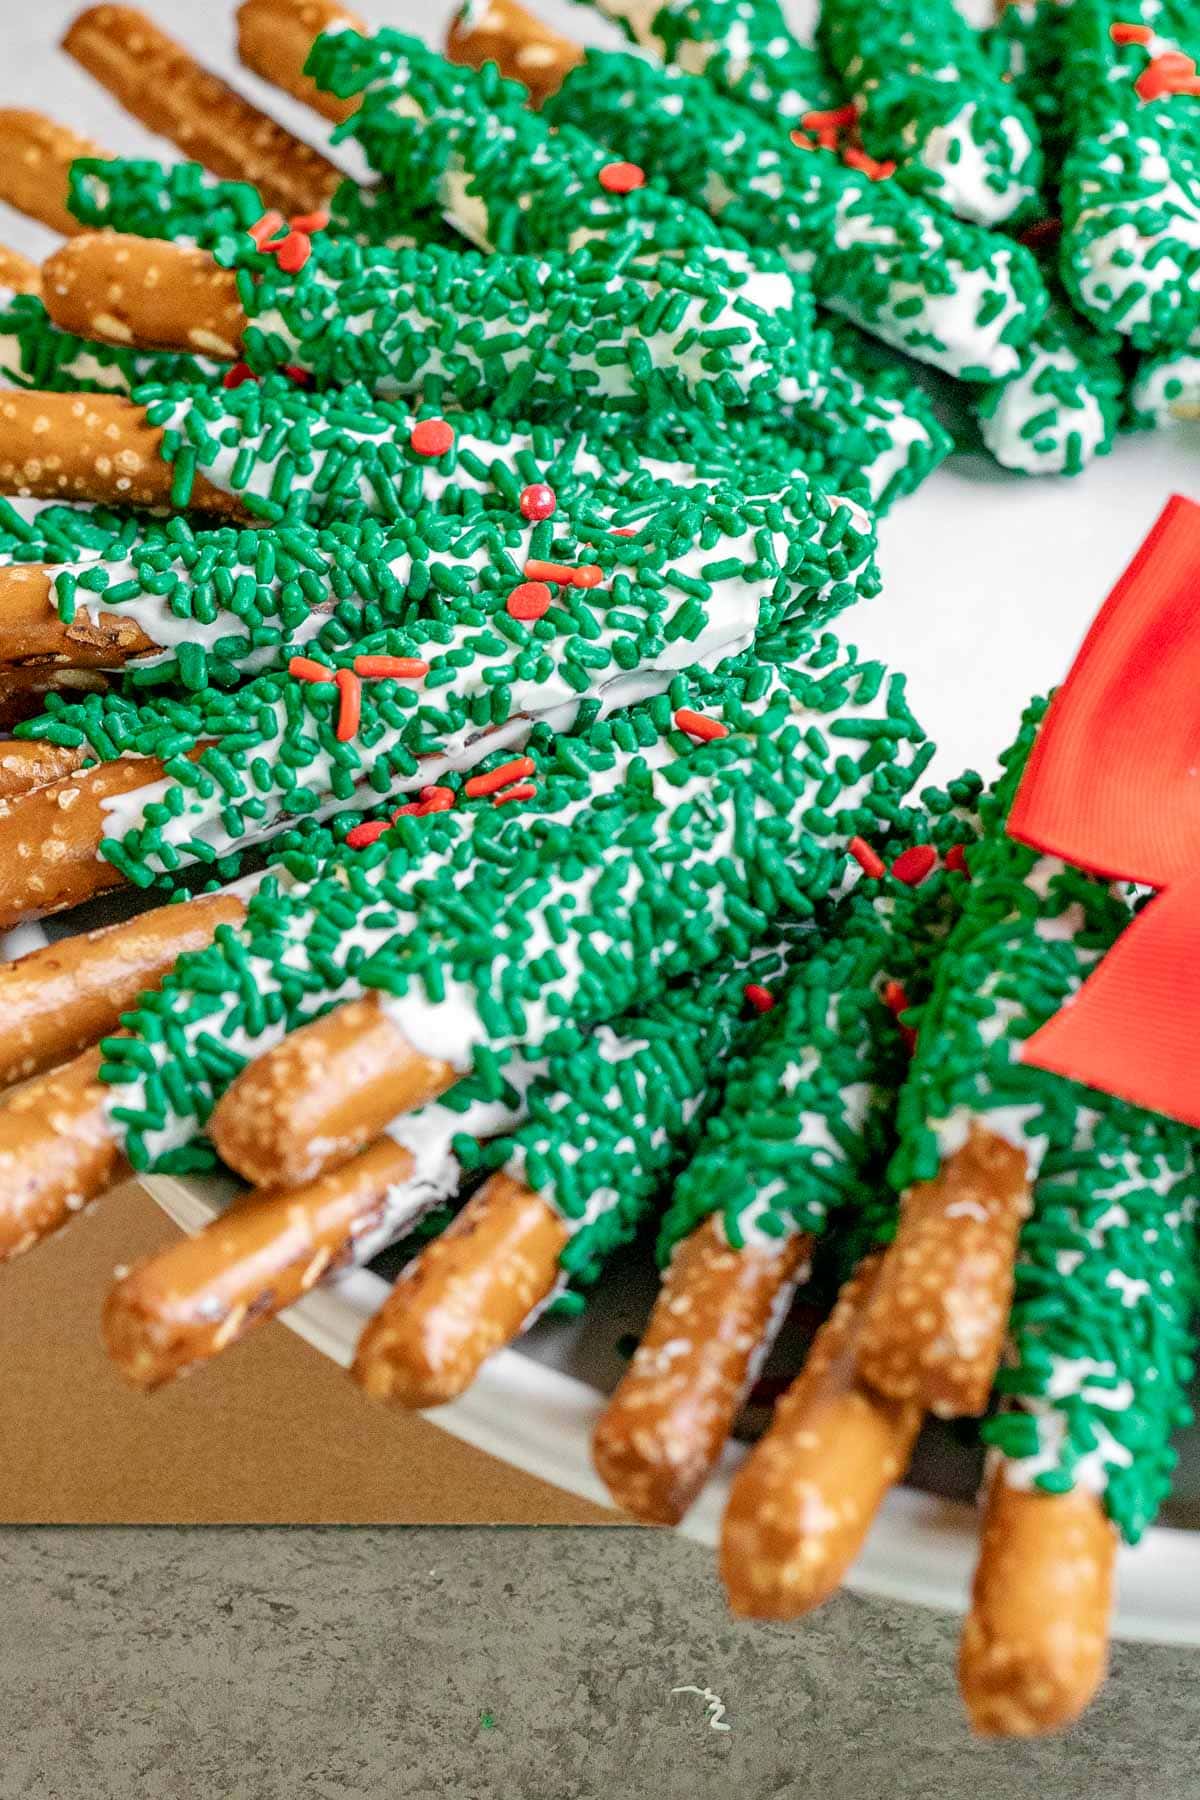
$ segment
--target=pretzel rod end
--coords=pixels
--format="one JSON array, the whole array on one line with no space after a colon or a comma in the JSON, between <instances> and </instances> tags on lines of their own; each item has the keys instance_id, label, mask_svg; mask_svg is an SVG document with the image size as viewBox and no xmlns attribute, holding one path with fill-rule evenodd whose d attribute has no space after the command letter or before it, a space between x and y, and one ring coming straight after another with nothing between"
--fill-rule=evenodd
<instances>
[{"instance_id":1,"label":"pretzel rod end","mask_svg":"<svg viewBox=\"0 0 1200 1800\"><path fill-rule=\"evenodd\" d=\"M989 1480L979 1562L959 1653L959 1683L973 1729L982 1735L1033 1736L1060 1729L1076 1719L1096 1693L1106 1674L1109 1620L1112 1608L1117 1538L1097 1496L1082 1487L1059 1495L1015 1488L1005 1478L1002 1462L998 1462Z\"/></svg>"},{"instance_id":2,"label":"pretzel rod end","mask_svg":"<svg viewBox=\"0 0 1200 1800\"><path fill-rule=\"evenodd\" d=\"M517 1335L533 1308L551 1292L559 1274L559 1257L568 1235L560 1218L539 1194L501 1173L487 1181L445 1232L426 1247L396 1284L385 1305L363 1334L352 1370L353 1377L371 1397L416 1409L447 1403L465 1391L486 1359Z\"/></svg>"},{"instance_id":3,"label":"pretzel rod end","mask_svg":"<svg viewBox=\"0 0 1200 1800\"><path fill-rule=\"evenodd\" d=\"M888 1400L869 1389L856 1377L855 1356L862 1312L878 1274L878 1259L871 1258L844 1287L831 1314L815 1338L803 1371L778 1405L773 1422L733 1480L722 1529L720 1567L731 1609L746 1618L793 1619L815 1608L835 1591L860 1549L884 1495L905 1469L923 1414L914 1402Z\"/></svg>"},{"instance_id":4,"label":"pretzel rod end","mask_svg":"<svg viewBox=\"0 0 1200 1800\"><path fill-rule=\"evenodd\" d=\"M109 1187L123 1165L104 1107L106 1091L98 1079L99 1051L92 1050L49 1076L44 1076L13 1093L0 1108L0 1262L15 1258L58 1230Z\"/></svg>"},{"instance_id":5,"label":"pretzel rod end","mask_svg":"<svg viewBox=\"0 0 1200 1800\"><path fill-rule=\"evenodd\" d=\"M446 52L449 61L477 69L494 62L504 76L522 83L529 91L531 104L538 107L559 90L568 72L582 61L585 53L579 45L545 24L514 0L484 0L483 6L467 5L453 17L447 33Z\"/></svg>"},{"instance_id":6,"label":"pretzel rod end","mask_svg":"<svg viewBox=\"0 0 1200 1800\"><path fill-rule=\"evenodd\" d=\"M365 36L370 34L366 22L333 0L244 0L237 13L238 55L245 66L264 80L310 106L334 123L343 123L359 106L358 96L344 99L320 90L304 72L313 43L320 35L337 30L350 30Z\"/></svg>"},{"instance_id":7,"label":"pretzel rod end","mask_svg":"<svg viewBox=\"0 0 1200 1800\"><path fill-rule=\"evenodd\" d=\"M52 323L78 336L124 347L192 351L232 362L240 354L246 318L238 293L236 271L220 268L205 250L173 243L105 232L81 234L51 255L43 267L44 301Z\"/></svg>"},{"instance_id":8,"label":"pretzel rod end","mask_svg":"<svg viewBox=\"0 0 1200 1800\"><path fill-rule=\"evenodd\" d=\"M67 208L70 164L81 158L107 158L110 154L97 144L38 112L16 108L0 108L0 200L62 235L76 234L83 228Z\"/></svg>"},{"instance_id":9,"label":"pretzel rod end","mask_svg":"<svg viewBox=\"0 0 1200 1800\"><path fill-rule=\"evenodd\" d=\"M715 1219L709 1219L676 1246L642 1341L600 1419L593 1438L593 1461L615 1502L638 1519L650 1523L678 1524L696 1499L725 1444L760 1355L782 1315L811 1248L811 1240L797 1236L766 1248L731 1249Z\"/></svg>"},{"instance_id":10,"label":"pretzel rod end","mask_svg":"<svg viewBox=\"0 0 1200 1800\"><path fill-rule=\"evenodd\" d=\"M1012 1295L1018 1232L1031 1207L1026 1151L976 1125L963 1146L946 1159L935 1180L915 1186L904 1196L896 1238L886 1253L863 1326L859 1355L859 1372L878 1392L896 1399L913 1399L940 1418L980 1414L986 1407L1002 1352Z\"/></svg>"},{"instance_id":11,"label":"pretzel rod end","mask_svg":"<svg viewBox=\"0 0 1200 1800\"><path fill-rule=\"evenodd\" d=\"M16 250L0 243L0 292L39 295L42 283L41 271L36 263Z\"/></svg>"}]
</instances>

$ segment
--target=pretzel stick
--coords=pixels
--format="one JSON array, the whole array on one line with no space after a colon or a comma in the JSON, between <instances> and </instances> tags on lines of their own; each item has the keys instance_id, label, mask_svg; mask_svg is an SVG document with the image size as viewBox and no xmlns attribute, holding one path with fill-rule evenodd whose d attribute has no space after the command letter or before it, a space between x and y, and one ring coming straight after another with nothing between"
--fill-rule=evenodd
<instances>
[{"instance_id":1,"label":"pretzel stick","mask_svg":"<svg viewBox=\"0 0 1200 1800\"><path fill-rule=\"evenodd\" d=\"M385 1137L350 1164L300 1189L255 1195L232 1208L199 1233L140 1263L111 1290L103 1311L103 1335L110 1355L130 1382L145 1389L157 1388L182 1372L213 1357L256 1326L283 1311L353 1255L355 1244L377 1221L390 1188L408 1179L414 1166L411 1151Z\"/></svg>"},{"instance_id":2,"label":"pretzel stick","mask_svg":"<svg viewBox=\"0 0 1200 1800\"><path fill-rule=\"evenodd\" d=\"M457 1077L450 1065L415 1051L388 1018L376 996L341 1005L318 1020L291 1032L282 1042L249 1065L220 1099L209 1122L209 1133L225 1163L256 1185L298 1186L343 1163L375 1139L391 1119L443 1093Z\"/></svg>"},{"instance_id":3,"label":"pretzel stick","mask_svg":"<svg viewBox=\"0 0 1200 1800\"><path fill-rule=\"evenodd\" d=\"M166 511L171 509L175 470L162 456L163 431L148 424L144 410L115 395L54 394L22 391L0 393L0 492L50 499L80 499ZM215 488L198 472L193 486L191 503L196 509L242 520L247 515L233 497Z\"/></svg>"},{"instance_id":4,"label":"pretzel stick","mask_svg":"<svg viewBox=\"0 0 1200 1800\"><path fill-rule=\"evenodd\" d=\"M524 84L529 91L531 104L537 107L558 90L568 72L585 59L583 48L534 17L513 0L485 0L481 9L470 5L453 18L447 32L446 55L450 61L477 69L492 61L503 74Z\"/></svg>"},{"instance_id":5,"label":"pretzel stick","mask_svg":"<svg viewBox=\"0 0 1200 1800\"><path fill-rule=\"evenodd\" d=\"M538 1193L502 1173L492 1177L439 1238L430 1243L400 1277L381 1311L362 1334L352 1371L354 1379L373 1397L416 1409L445 1403L465 1391L486 1359L518 1334L533 1308L551 1293L559 1276L559 1256L570 1235L562 1219Z\"/></svg>"},{"instance_id":6,"label":"pretzel stick","mask_svg":"<svg viewBox=\"0 0 1200 1800\"><path fill-rule=\"evenodd\" d=\"M37 264L27 257L5 245L0 244L0 289L9 293L39 294L41 289L41 272Z\"/></svg>"},{"instance_id":7,"label":"pretzel stick","mask_svg":"<svg viewBox=\"0 0 1200 1800\"><path fill-rule=\"evenodd\" d=\"M244 901L232 893L215 893L175 904L156 907L130 920L65 939L0 966L0 1085L23 1080L76 1054L116 1030L121 1016L143 992L158 986L180 955L207 946L220 923L238 924L245 915Z\"/></svg>"},{"instance_id":8,"label":"pretzel stick","mask_svg":"<svg viewBox=\"0 0 1200 1800\"><path fill-rule=\"evenodd\" d=\"M45 786L79 769L85 752L37 740L8 740L0 744L0 802L22 796L38 788Z\"/></svg>"},{"instance_id":9,"label":"pretzel stick","mask_svg":"<svg viewBox=\"0 0 1200 1800\"><path fill-rule=\"evenodd\" d=\"M1033 1736L1067 1725L1083 1711L1105 1678L1118 1537L1097 1496L1083 1486L1055 1494L1012 1487L999 1465L992 1474L986 1498L980 1559L974 1579L971 1608L960 1640L959 1683L974 1730L985 1735Z\"/></svg>"},{"instance_id":10,"label":"pretzel stick","mask_svg":"<svg viewBox=\"0 0 1200 1800\"><path fill-rule=\"evenodd\" d=\"M222 177L249 181L261 191L267 204L293 214L321 208L343 181L343 172L211 73L197 65L185 49L158 29L152 20L132 7L101 5L84 11L66 32L62 47L104 86L135 118Z\"/></svg>"},{"instance_id":11,"label":"pretzel stick","mask_svg":"<svg viewBox=\"0 0 1200 1800\"><path fill-rule=\"evenodd\" d=\"M100 1051L92 1049L53 1074L42 1076L12 1094L0 1107L0 1262L18 1256L64 1225L117 1179L124 1165L105 1107L109 1090L99 1081Z\"/></svg>"},{"instance_id":12,"label":"pretzel stick","mask_svg":"<svg viewBox=\"0 0 1200 1800\"><path fill-rule=\"evenodd\" d=\"M755 1618L792 1619L812 1609L835 1591L859 1551L880 1503L907 1463L922 1417L922 1408L911 1401L889 1400L868 1389L856 1373L855 1362L863 1312L878 1278L879 1260L869 1257L844 1287L830 1316L816 1336L803 1371L779 1403L772 1424L733 1481L722 1529L720 1568L730 1605L736 1613Z\"/></svg>"},{"instance_id":13,"label":"pretzel stick","mask_svg":"<svg viewBox=\"0 0 1200 1800\"><path fill-rule=\"evenodd\" d=\"M720 1455L751 1380L762 1345L781 1306L789 1297L811 1249L812 1239L796 1234L772 1247L733 1250L724 1239L717 1220L711 1217L675 1248L649 1322L626 1373L601 1416L593 1440L593 1462L616 1502L641 1521L676 1524L691 1506Z\"/></svg>"},{"instance_id":14,"label":"pretzel stick","mask_svg":"<svg viewBox=\"0 0 1200 1800\"><path fill-rule=\"evenodd\" d=\"M23 921L61 911L125 883L125 876L98 855L98 846L107 834L105 806L109 800L164 777L163 765L154 758L130 757L91 767L41 786L0 808L0 931Z\"/></svg>"},{"instance_id":15,"label":"pretzel stick","mask_svg":"<svg viewBox=\"0 0 1200 1800\"><path fill-rule=\"evenodd\" d=\"M156 646L133 618L114 611L96 612L95 616L80 608L73 623L65 624L57 611L53 584L48 568L34 564L0 565L0 664L17 665L28 662L61 662L76 668L112 669L132 657L154 650ZM37 746L43 754L53 746Z\"/></svg>"},{"instance_id":16,"label":"pretzel stick","mask_svg":"<svg viewBox=\"0 0 1200 1800\"><path fill-rule=\"evenodd\" d=\"M369 28L358 16L329 0L245 0L237 12L238 53L243 64L261 78L307 104L336 124L345 121L360 103L357 96L346 101L321 90L302 72L315 39L329 30L348 29L368 36Z\"/></svg>"},{"instance_id":17,"label":"pretzel stick","mask_svg":"<svg viewBox=\"0 0 1200 1800\"><path fill-rule=\"evenodd\" d=\"M885 1255L863 1324L859 1354L860 1374L881 1393L898 1400L915 1400L939 1417L983 1412L1001 1356L1013 1290L1013 1270L1019 1230L1030 1209L1030 1183L1026 1153L986 1129L974 1125L964 1146L946 1159L936 1179L915 1185L903 1198L897 1235Z\"/></svg>"},{"instance_id":18,"label":"pretzel stick","mask_svg":"<svg viewBox=\"0 0 1200 1800\"><path fill-rule=\"evenodd\" d=\"M84 229L67 207L70 164L81 158L107 158L111 154L100 146L39 113L24 109L0 108L0 201L66 237Z\"/></svg>"},{"instance_id":19,"label":"pretzel stick","mask_svg":"<svg viewBox=\"0 0 1200 1800\"><path fill-rule=\"evenodd\" d=\"M238 294L236 272L221 268L207 251L162 240L90 232L61 247L43 266L43 297L51 322L74 335L117 345L154 349L190 348L229 361L239 356L246 319Z\"/></svg>"}]
</instances>

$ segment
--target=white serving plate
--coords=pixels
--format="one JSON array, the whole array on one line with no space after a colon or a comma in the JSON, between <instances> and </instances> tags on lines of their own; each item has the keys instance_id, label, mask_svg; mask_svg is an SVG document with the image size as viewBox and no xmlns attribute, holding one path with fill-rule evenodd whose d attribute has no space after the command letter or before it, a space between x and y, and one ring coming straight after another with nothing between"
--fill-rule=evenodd
<instances>
[{"instance_id":1,"label":"white serving plate","mask_svg":"<svg viewBox=\"0 0 1200 1800\"><path fill-rule=\"evenodd\" d=\"M909 673L913 707L941 747L935 780L972 764L989 776L1027 698L1062 678L1087 624L1171 491L1200 498L1200 426L1128 440L1077 481L1030 481L1007 476L982 456L958 456L883 523L881 556L886 590L876 602L838 623L843 636ZM493 1358L467 1397L427 1416L451 1434L581 1497L604 1504L607 1498L590 1467L587 1442L604 1393L620 1375L616 1338L640 1325L651 1295L644 1269L627 1268L603 1286L580 1322L540 1322L517 1349ZM969 1496L976 1464L945 1434L923 1444L914 1484L890 1495L849 1584L864 1593L950 1608L964 1605L975 1540ZM1167 1518L1136 1551L1123 1553L1117 1633L1131 1639L1200 1645L1200 1435L1184 1436L1180 1474ZM25 29L0 17L0 41L17 39L26 83L50 110L124 154L164 155L164 145L126 117L54 47L80 0L46 0ZM245 75L231 53L230 0L202 9L189 0L152 0L158 22L303 135L317 135L310 112ZM344 1276L285 1313L285 1322L326 1356L347 1364L362 1325L382 1301L386 1283L370 1272ZM154 1177L146 1185L178 1225L195 1232L225 1203L233 1189L218 1182ZM619 36L590 9L558 0L539 0L538 8L551 24L589 43L616 44ZM708 1545L714 1544L729 1478L742 1453L734 1447L682 1530ZM369 0L370 17L437 41L449 0L434 19L413 0ZM3 238L37 256L53 246L51 234L6 214ZM784 0L801 30L811 23L813 0ZM41 940L39 934L13 934L0 953L13 955ZM989 12L985 0L960 0L977 23ZM353 146L338 154L353 169Z\"/></svg>"},{"instance_id":2,"label":"white serving plate","mask_svg":"<svg viewBox=\"0 0 1200 1800\"><path fill-rule=\"evenodd\" d=\"M959 455L886 520L882 529L883 596L838 623L843 636L908 671L913 707L941 747L931 777L945 779L970 763L990 776L1027 699L1061 679L1092 616L1171 491L1200 498L1200 428L1130 439L1078 480L1030 482L1004 475L981 456ZM608 1504L587 1453L593 1424L622 1367L616 1340L640 1324L653 1293L642 1260L622 1266L599 1290L582 1321L539 1323L518 1348L494 1357L466 1397L427 1416L456 1437L590 1501ZM965 1604L976 1539L970 1502L977 1462L947 1431L925 1439L915 1484L890 1495L848 1585L863 1593L955 1609ZM1167 1517L1136 1550L1122 1552L1118 1636L1200 1646L1200 1432L1186 1434L1177 1489ZM377 1274L355 1270L284 1313L285 1322L318 1350L344 1366L388 1286ZM196 1231L224 1204L232 1190L220 1182L151 1177L146 1186L183 1229ZM734 1445L682 1530L708 1546L715 1544L729 1479L745 1451Z\"/></svg>"}]
</instances>

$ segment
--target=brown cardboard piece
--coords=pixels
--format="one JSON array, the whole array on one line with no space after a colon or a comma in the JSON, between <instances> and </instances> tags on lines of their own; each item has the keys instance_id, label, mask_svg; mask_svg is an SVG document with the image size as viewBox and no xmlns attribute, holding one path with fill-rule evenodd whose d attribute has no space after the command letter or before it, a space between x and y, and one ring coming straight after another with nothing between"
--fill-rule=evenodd
<instances>
[{"instance_id":1,"label":"brown cardboard piece","mask_svg":"<svg viewBox=\"0 0 1200 1800\"><path fill-rule=\"evenodd\" d=\"M390 1412L365 1400L340 1370L281 1325L270 1324L211 1368L151 1398L127 1389L108 1363L98 1337L98 1310L116 1264L131 1262L169 1241L176 1229L142 1189L130 1182L55 1240L0 1272L0 1521L10 1523L279 1523L614 1524L617 1517L473 1450L419 1417Z\"/></svg>"}]
</instances>

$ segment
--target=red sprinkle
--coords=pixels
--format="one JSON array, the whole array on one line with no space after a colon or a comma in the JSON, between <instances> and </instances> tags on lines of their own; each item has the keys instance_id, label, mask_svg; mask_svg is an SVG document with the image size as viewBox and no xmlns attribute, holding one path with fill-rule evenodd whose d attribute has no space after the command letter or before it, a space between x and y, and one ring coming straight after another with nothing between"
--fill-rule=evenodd
<instances>
[{"instance_id":1,"label":"red sprinkle","mask_svg":"<svg viewBox=\"0 0 1200 1800\"><path fill-rule=\"evenodd\" d=\"M455 434L451 425L443 419L435 418L418 422L411 431L409 441L412 448L418 455L432 457L441 456L450 450L455 440Z\"/></svg>"},{"instance_id":2,"label":"red sprinkle","mask_svg":"<svg viewBox=\"0 0 1200 1800\"><path fill-rule=\"evenodd\" d=\"M969 874L966 858L965 846L961 844L955 844L946 853L944 860L944 865L947 870Z\"/></svg>"},{"instance_id":3,"label":"red sprinkle","mask_svg":"<svg viewBox=\"0 0 1200 1800\"><path fill-rule=\"evenodd\" d=\"M709 741L726 738L729 734L728 727L721 721L707 717L691 709L682 708L675 711L673 718L675 726L701 741Z\"/></svg>"},{"instance_id":4,"label":"red sprinkle","mask_svg":"<svg viewBox=\"0 0 1200 1800\"><path fill-rule=\"evenodd\" d=\"M818 147L799 129L792 129L789 134L790 140L794 146L802 150L811 151Z\"/></svg>"},{"instance_id":5,"label":"red sprinkle","mask_svg":"<svg viewBox=\"0 0 1200 1800\"><path fill-rule=\"evenodd\" d=\"M256 382L260 379L251 369L245 361L238 361L222 376L222 388L233 391L248 382Z\"/></svg>"},{"instance_id":6,"label":"red sprinkle","mask_svg":"<svg viewBox=\"0 0 1200 1800\"><path fill-rule=\"evenodd\" d=\"M421 789L418 800L406 804L398 808L392 816L393 820L405 815L422 816L451 809L455 803L455 795L453 790L445 786L431 785Z\"/></svg>"},{"instance_id":7,"label":"red sprinkle","mask_svg":"<svg viewBox=\"0 0 1200 1800\"><path fill-rule=\"evenodd\" d=\"M638 535L638 527L628 526L611 528L610 535L617 535L628 538Z\"/></svg>"},{"instance_id":8,"label":"red sprinkle","mask_svg":"<svg viewBox=\"0 0 1200 1800\"><path fill-rule=\"evenodd\" d=\"M893 863L891 871L894 877L907 885L916 886L925 880L937 864L937 854L932 845L920 844L911 847L900 854Z\"/></svg>"},{"instance_id":9,"label":"red sprinkle","mask_svg":"<svg viewBox=\"0 0 1200 1800\"><path fill-rule=\"evenodd\" d=\"M535 763L529 757L518 757L486 773L472 777L465 783L464 792L469 799L492 794L537 772Z\"/></svg>"},{"instance_id":10,"label":"red sprinkle","mask_svg":"<svg viewBox=\"0 0 1200 1800\"><path fill-rule=\"evenodd\" d=\"M557 509L557 498L553 489L545 483L534 483L524 488L519 497L519 508L523 517L531 521L540 521L551 517Z\"/></svg>"},{"instance_id":11,"label":"red sprinkle","mask_svg":"<svg viewBox=\"0 0 1200 1800\"><path fill-rule=\"evenodd\" d=\"M355 674L365 678L418 679L428 674L430 665L426 662L416 658L382 655L361 655L354 658L353 667Z\"/></svg>"},{"instance_id":12,"label":"red sprinkle","mask_svg":"<svg viewBox=\"0 0 1200 1800\"><path fill-rule=\"evenodd\" d=\"M527 581L516 586L509 594L505 604L508 615L520 621L535 621L543 617L550 607L553 598L550 588L542 581Z\"/></svg>"},{"instance_id":13,"label":"red sprinkle","mask_svg":"<svg viewBox=\"0 0 1200 1800\"><path fill-rule=\"evenodd\" d=\"M1153 35L1151 27L1142 23L1117 21L1110 26L1109 33L1111 41L1118 45L1143 44L1150 42Z\"/></svg>"},{"instance_id":14,"label":"red sprinkle","mask_svg":"<svg viewBox=\"0 0 1200 1800\"><path fill-rule=\"evenodd\" d=\"M318 661L294 655L288 663L288 673L294 678L309 682L332 683L335 679L335 671Z\"/></svg>"},{"instance_id":15,"label":"red sprinkle","mask_svg":"<svg viewBox=\"0 0 1200 1800\"><path fill-rule=\"evenodd\" d=\"M306 234L292 230L277 246L273 245L266 246L275 256L279 268L286 273L297 273L306 265L312 254L311 240Z\"/></svg>"},{"instance_id":16,"label":"red sprinkle","mask_svg":"<svg viewBox=\"0 0 1200 1800\"><path fill-rule=\"evenodd\" d=\"M848 848L849 854L859 865L869 878L877 879L883 876L886 870L886 865L876 851L861 837L856 836L849 841Z\"/></svg>"},{"instance_id":17,"label":"red sprinkle","mask_svg":"<svg viewBox=\"0 0 1200 1800\"><path fill-rule=\"evenodd\" d=\"M910 1002L902 984L896 980L889 980L885 985L882 991L882 1001L889 1011L898 1016L908 1009Z\"/></svg>"},{"instance_id":18,"label":"red sprinkle","mask_svg":"<svg viewBox=\"0 0 1200 1800\"><path fill-rule=\"evenodd\" d=\"M852 128L857 122L858 115L856 106L852 101L840 107L826 110L813 109L802 115L800 123L804 131L815 132L831 129L835 130Z\"/></svg>"},{"instance_id":19,"label":"red sprinkle","mask_svg":"<svg viewBox=\"0 0 1200 1800\"><path fill-rule=\"evenodd\" d=\"M357 734L361 718L361 702L362 692L360 678L350 670L338 669L335 678L340 697L339 710L335 733L338 742L350 742Z\"/></svg>"},{"instance_id":20,"label":"red sprinkle","mask_svg":"<svg viewBox=\"0 0 1200 1800\"><path fill-rule=\"evenodd\" d=\"M329 211L320 210L309 213L293 216L290 221L292 230L310 235L322 231L328 227L330 219Z\"/></svg>"},{"instance_id":21,"label":"red sprinkle","mask_svg":"<svg viewBox=\"0 0 1200 1800\"><path fill-rule=\"evenodd\" d=\"M286 226L287 222L281 212L268 210L256 223L247 228L248 235L260 250L275 234Z\"/></svg>"},{"instance_id":22,"label":"red sprinkle","mask_svg":"<svg viewBox=\"0 0 1200 1800\"><path fill-rule=\"evenodd\" d=\"M389 821L363 822L346 833L345 842L351 848L365 847L375 842L389 829Z\"/></svg>"},{"instance_id":23,"label":"red sprinkle","mask_svg":"<svg viewBox=\"0 0 1200 1800\"><path fill-rule=\"evenodd\" d=\"M311 372L295 364L285 365L282 372L297 386L304 389L312 388L313 378Z\"/></svg>"},{"instance_id":24,"label":"red sprinkle","mask_svg":"<svg viewBox=\"0 0 1200 1800\"><path fill-rule=\"evenodd\" d=\"M1019 241L1029 249L1052 248L1058 243L1062 235L1063 223L1061 219L1056 217L1049 217L1034 222L1024 228L1019 235Z\"/></svg>"},{"instance_id":25,"label":"red sprinkle","mask_svg":"<svg viewBox=\"0 0 1200 1800\"><path fill-rule=\"evenodd\" d=\"M513 801L522 801L532 798L538 790L535 783L523 783L508 788L494 795L493 800L493 806L501 806Z\"/></svg>"},{"instance_id":26,"label":"red sprinkle","mask_svg":"<svg viewBox=\"0 0 1200 1800\"><path fill-rule=\"evenodd\" d=\"M868 176L873 181L886 180L894 174L897 166L894 160L878 160L856 146L849 146L842 153L842 161L849 167Z\"/></svg>"},{"instance_id":27,"label":"red sprinkle","mask_svg":"<svg viewBox=\"0 0 1200 1800\"><path fill-rule=\"evenodd\" d=\"M611 193L621 195L627 194L642 187L646 179L644 170L636 164L628 161L618 161L605 165L599 172L598 179L602 188Z\"/></svg>"},{"instance_id":28,"label":"red sprinkle","mask_svg":"<svg viewBox=\"0 0 1200 1800\"><path fill-rule=\"evenodd\" d=\"M601 583L604 577L602 568L593 564L567 565L531 558L525 565L523 572L527 579L559 585L593 588Z\"/></svg>"},{"instance_id":29,"label":"red sprinkle","mask_svg":"<svg viewBox=\"0 0 1200 1800\"><path fill-rule=\"evenodd\" d=\"M1194 60L1180 52L1166 52L1152 59L1135 82L1135 90L1141 99L1148 102L1169 94L1200 95L1200 85Z\"/></svg>"},{"instance_id":30,"label":"red sprinkle","mask_svg":"<svg viewBox=\"0 0 1200 1800\"><path fill-rule=\"evenodd\" d=\"M749 983L743 989L744 998L754 1011L760 1014L764 1014L771 1011L776 1004L775 999L768 989L758 983Z\"/></svg>"}]
</instances>

